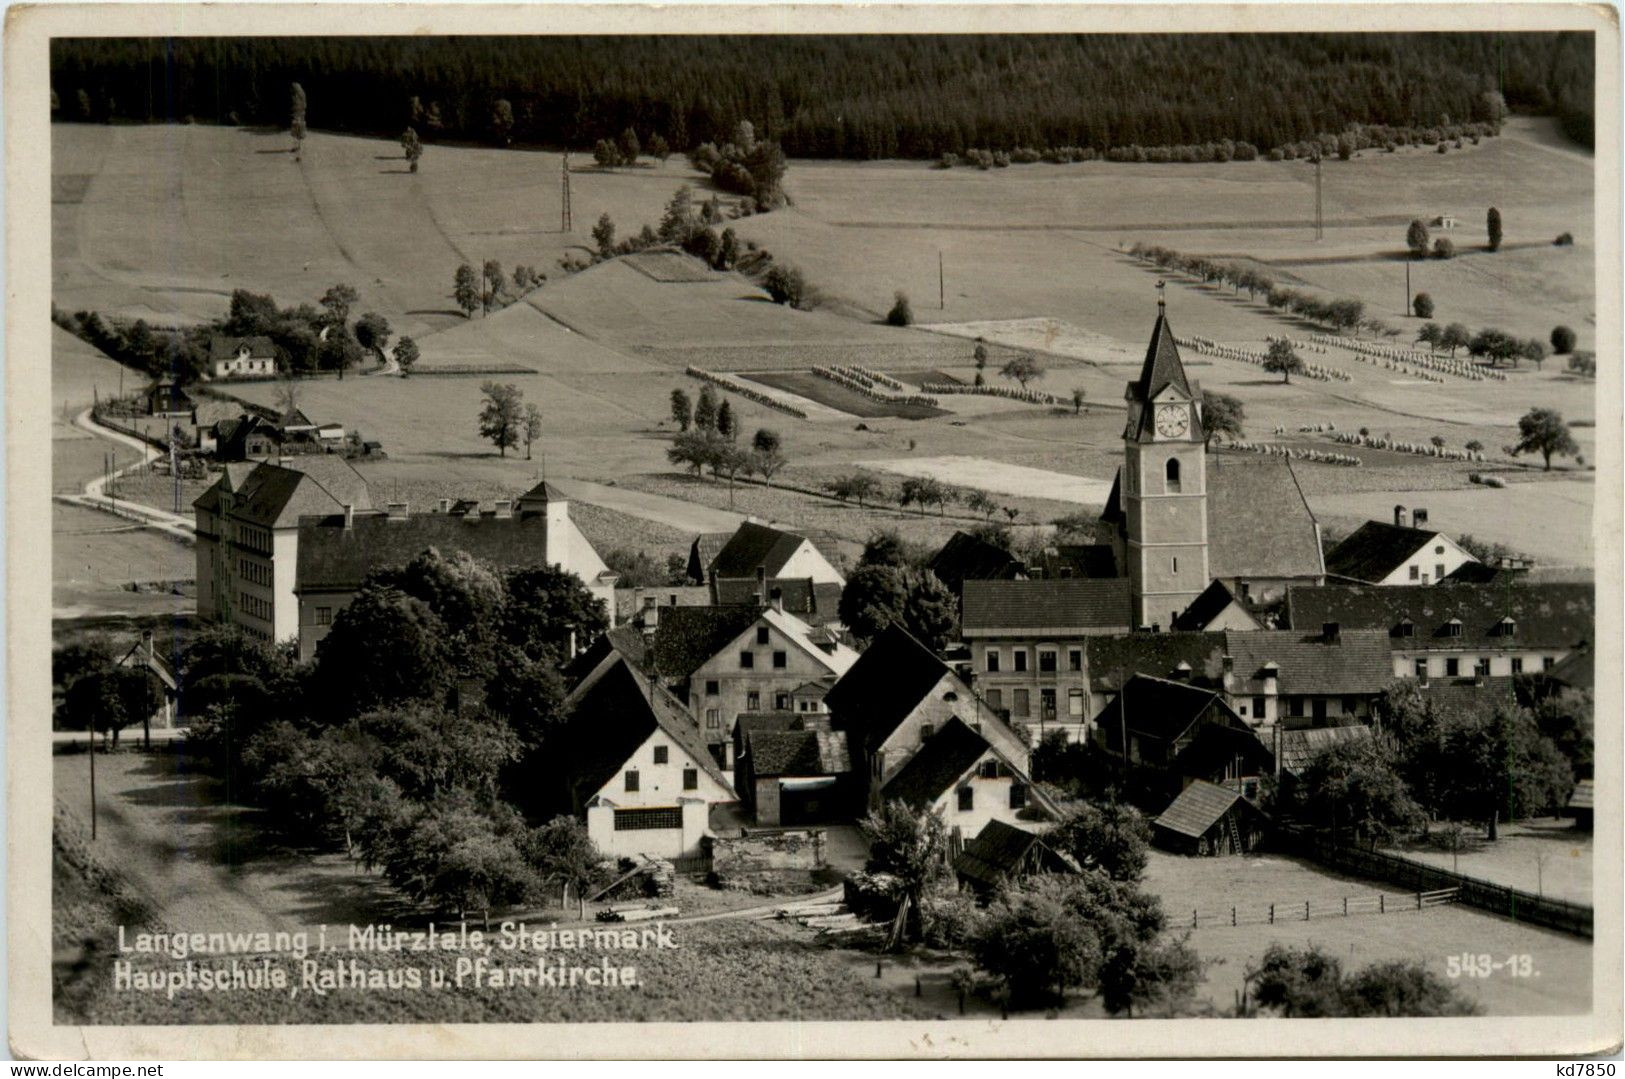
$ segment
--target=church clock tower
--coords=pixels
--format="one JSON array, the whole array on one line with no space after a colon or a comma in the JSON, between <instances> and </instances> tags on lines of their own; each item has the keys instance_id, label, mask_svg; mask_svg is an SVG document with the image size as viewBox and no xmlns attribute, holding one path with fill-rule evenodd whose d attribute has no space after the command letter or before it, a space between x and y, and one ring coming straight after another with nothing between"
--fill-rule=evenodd
<instances>
[{"instance_id":1,"label":"church clock tower","mask_svg":"<svg viewBox=\"0 0 1625 1079\"><path fill-rule=\"evenodd\" d=\"M1127 421L1124 433L1125 460L1120 482L1126 558L1134 615L1139 626L1169 629L1174 619L1208 586L1207 480L1199 385L1188 380L1166 314L1165 301L1159 299L1159 314L1139 378L1126 386Z\"/></svg>"}]
</instances>

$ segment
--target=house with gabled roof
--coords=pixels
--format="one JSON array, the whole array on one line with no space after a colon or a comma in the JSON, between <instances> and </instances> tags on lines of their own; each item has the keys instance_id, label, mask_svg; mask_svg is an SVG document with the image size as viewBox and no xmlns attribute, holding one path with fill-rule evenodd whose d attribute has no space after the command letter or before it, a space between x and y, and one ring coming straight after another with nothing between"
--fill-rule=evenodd
<instances>
[{"instance_id":1,"label":"house with gabled roof","mask_svg":"<svg viewBox=\"0 0 1625 1079\"><path fill-rule=\"evenodd\" d=\"M756 581L763 578L810 579L815 583L844 586L845 579L813 541L805 535L780 529L748 519L741 524L704 567L704 581ZM698 538L691 554L691 570L702 553L701 547L707 536Z\"/></svg>"},{"instance_id":2,"label":"house with gabled roof","mask_svg":"<svg viewBox=\"0 0 1625 1079\"><path fill-rule=\"evenodd\" d=\"M1070 853L1053 846L1040 833L993 818L988 822L953 861L953 869L961 885L983 896L990 896L1005 884L1042 874L1081 874L1083 869Z\"/></svg>"},{"instance_id":3,"label":"house with gabled roof","mask_svg":"<svg viewBox=\"0 0 1625 1079\"><path fill-rule=\"evenodd\" d=\"M208 359L210 376L215 379L226 379L236 377L266 377L276 374L276 346L269 337L261 335L241 337L216 335L210 338Z\"/></svg>"},{"instance_id":4,"label":"house with gabled roof","mask_svg":"<svg viewBox=\"0 0 1625 1079\"><path fill-rule=\"evenodd\" d=\"M1127 681L1115 698L1095 719L1094 732L1097 744L1110 754L1125 759L1145 791L1171 796L1198 779L1216 783L1256 797L1261 778L1274 772L1274 756L1246 722L1228 704L1219 690L1138 674Z\"/></svg>"},{"instance_id":5,"label":"house with gabled roof","mask_svg":"<svg viewBox=\"0 0 1625 1079\"><path fill-rule=\"evenodd\" d=\"M1381 585L1426 584L1444 581L1466 564L1480 561L1443 532L1420 526L1426 521L1425 511L1416 511L1419 521L1408 523L1406 507L1395 506L1395 522L1368 521L1326 554L1327 578L1332 581Z\"/></svg>"},{"instance_id":6,"label":"house with gabled roof","mask_svg":"<svg viewBox=\"0 0 1625 1079\"><path fill-rule=\"evenodd\" d=\"M114 666L148 670L158 681L162 688L164 705L148 718L148 727L168 730L175 725L175 707L178 696L178 681L174 668L156 649L154 635L151 630L144 630L140 639L115 662Z\"/></svg>"},{"instance_id":7,"label":"house with gabled roof","mask_svg":"<svg viewBox=\"0 0 1625 1079\"><path fill-rule=\"evenodd\" d=\"M1285 608L1290 626L1310 629L1335 622L1344 629L1372 629L1387 632L1393 676L1419 680L1518 675L1548 670L1595 636L1595 589L1591 584L1512 581L1490 585L1450 584L1384 586L1362 585L1330 585L1319 588L1291 588Z\"/></svg>"},{"instance_id":8,"label":"house with gabled roof","mask_svg":"<svg viewBox=\"0 0 1625 1079\"><path fill-rule=\"evenodd\" d=\"M739 714L769 711L789 712L798 706L794 696L827 678L841 678L860 658L827 627L815 627L786 611L779 603L759 606L681 607L665 611L653 638L652 659L655 673L690 706L716 759L724 768L732 769L735 750L732 733Z\"/></svg>"},{"instance_id":9,"label":"house with gabled roof","mask_svg":"<svg viewBox=\"0 0 1625 1079\"><path fill-rule=\"evenodd\" d=\"M612 856L692 857L701 853L703 837L710 834L710 808L738 801L733 788L708 751L691 714L673 694L641 672L622 654L611 649L566 698L561 710L565 717L557 731L557 752L548 755L548 774L539 785L557 794L560 808L585 818L589 836L601 851Z\"/></svg>"},{"instance_id":10,"label":"house with gabled roof","mask_svg":"<svg viewBox=\"0 0 1625 1079\"><path fill-rule=\"evenodd\" d=\"M296 592L300 518L371 510L371 495L364 477L340 457L298 457L285 464L228 464L217 481L194 500L196 545L197 611L201 620L233 623L264 641L282 642L299 633L299 610Z\"/></svg>"},{"instance_id":11,"label":"house with gabled roof","mask_svg":"<svg viewBox=\"0 0 1625 1079\"><path fill-rule=\"evenodd\" d=\"M382 511L357 511L353 508L305 516L298 522L297 565L298 634L301 659L311 658L336 616L349 604L367 576L378 569L405 564L430 547L448 555L459 550L503 570L548 565L576 575L589 593L603 605L606 621L614 625L614 576L570 516L568 499L544 481L514 501L499 501L486 511L477 502L443 499L429 512L412 513L408 503L388 503Z\"/></svg>"},{"instance_id":12,"label":"house with gabled roof","mask_svg":"<svg viewBox=\"0 0 1625 1079\"><path fill-rule=\"evenodd\" d=\"M961 600L961 636L969 646L976 687L989 707L1006 715L1011 723L1028 725L1039 737L1051 730L1063 730L1072 741L1081 740L1088 721L1086 675L1083 656L1088 637L1128 631L1133 621L1130 586L1127 578L1088 579L1069 578L1032 580L965 580Z\"/></svg>"},{"instance_id":13,"label":"house with gabled roof","mask_svg":"<svg viewBox=\"0 0 1625 1079\"><path fill-rule=\"evenodd\" d=\"M878 804L881 788L939 731L956 719L978 733L1024 774L1029 768L1030 742L983 702L950 667L895 622L882 631L830 691L825 700L834 729L846 731L854 766L869 782L871 804Z\"/></svg>"},{"instance_id":14,"label":"house with gabled roof","mask_svg":"<svg viewBox=\"0 0 1625 1079\"><path fill-rule=\"evenodd\" d=\"M901 801L917 810L932 810L941 814L956 846L981 832L990 821L998 820L1013 825L1018 821L1053 821L1059 818L1059 809L1043 790L1032 783L1024 763L1019 763L989 742L988 738L956 717L927 735L914 754L879 786L878 802Z\"/></svg>"}]
</instances>

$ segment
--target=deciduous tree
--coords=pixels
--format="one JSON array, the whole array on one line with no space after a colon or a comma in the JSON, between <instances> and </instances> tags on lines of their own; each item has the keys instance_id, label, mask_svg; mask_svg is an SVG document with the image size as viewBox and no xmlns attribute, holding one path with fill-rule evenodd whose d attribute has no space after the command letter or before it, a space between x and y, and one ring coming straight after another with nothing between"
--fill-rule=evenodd
<instances>
[{"instance_id":1,"label":"deciduous tree","mask_svg":"<svg viewBox=\"0 0 1625 1079\"><path fill-rule=\"evenodd\" d=\"M1498 208L1492 206L1488 209L1486 217L1486 225L1488 241L1489 251L1498 251L1502 243L1503 235L1502 217Z\"/></svg>"},{"instance_id":2,"label":"deciduous tree","mask_svg":"<svg viewBox=\"0 0 1625 1079\"><path fill-rule=\"evenodd\" d=\"M1305 368L1303 361L1297 354L1291 342L1285 338L1271 340L1270 346L1263 363L1264 371L1283 374L1283 383L1289 383L1291 374L1304 372Z\"/></svg>"},{"instance_id":3,"label":"deciduous tree","mask_svg":"<svg viewBox=\"0 0 1625 1079\"><path fill-rule=\"evenodd\" d=\"M502 384L486 381L481 388L484 400L479 417L479 434L499 447L499 454L505 458L506 449L519 443L524 429L523 393L514 383Z\"/></svg>"},{"instance_id":4,"label":"deciduous tree","mask_svg":"<svg viewBox=\"0 0 1625 1079\"><path fill-rule=\"evenodd\" d=\"M1514 455L1534 452L1542 455L1545 470L1549 472L1552 456L1573 456L1579 453L1579 448L1573 437L1569 427L1556 410L1545 408L1533 408L1519 419L1519 441L1513 449Z\"/></svg>"},{"instance_id":5,"label":"deciduous tree","mask_svg":"<svg viewBox=\"0 0 1625 1079\"><path fill-rule=\"evenodd\" d=\"M1017 381L1025 390L1029 382L1044 377L1045 370L1037 358L1031 354L1022 353L1009 360L1000 371L1000 376Z\"/></svg>"},{"instance_id":6,"label":"deciduous tree","mask_svg":"<svg viewBox=\"0 0 1625 1079\"><path fill-rule=\"evenodd\" d=\"M1214 391L1203 391L1201 413L1204 448L1208 448L1215 437L1219 435L1231 440L1243 438L1244 433L1245 410L1242 402L1234 396Z\"/></svg>"}]
</instances>

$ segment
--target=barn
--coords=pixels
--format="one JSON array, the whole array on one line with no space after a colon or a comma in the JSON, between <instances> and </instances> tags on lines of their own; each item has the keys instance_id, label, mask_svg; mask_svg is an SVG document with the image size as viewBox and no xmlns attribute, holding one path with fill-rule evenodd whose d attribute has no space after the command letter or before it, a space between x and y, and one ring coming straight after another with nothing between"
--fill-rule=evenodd
<instances>
[{"instance_id":1,"label":"barn","mask_svg":"<svg viewBox=\"0 0 1625 1079\"><path fill-rule=\"evenodd\" d=\"M1004 883L1037 874L1078 874L1083 870L1070 854L1052 847L1041 835L999 820L990 820L976 837L966 845L952 865L960 884L983 896L989 895Z\"/></svg>"},{"instance_id":2,"label":"barn","mask_svg":"<svg viewBox=\"0 0 1625 1079\"><path fill-rule=\"evenodd\" d=\"M1185 788L1153 823L1153 836L1158 845L1177 853L1201 855L1246 854L1258 848L1265 834L1267 819L1260 810L1235 790L1201 780L1195 780Z\"/></svg>"}]
</instances>

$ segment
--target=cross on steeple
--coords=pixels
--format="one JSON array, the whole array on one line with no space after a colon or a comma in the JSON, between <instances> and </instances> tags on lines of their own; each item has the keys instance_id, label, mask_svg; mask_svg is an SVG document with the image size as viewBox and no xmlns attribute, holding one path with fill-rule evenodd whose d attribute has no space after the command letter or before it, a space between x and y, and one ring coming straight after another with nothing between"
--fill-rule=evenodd
<instances>
[{"instance_id":1,"label":"cross on steeple","mask_svg":"<svg viewBox=\"0 0 1625 1079\"><path fill-rule=\"evenodd\" d=\"M1158 299L1159 315L1165 314L1166 304L1165 293L1166 283L1166 279L1159 279L1156 284L1156 288L1158 293Z\"/></svg>"}]
</instances>

